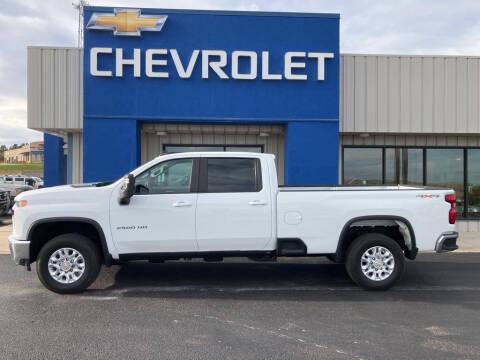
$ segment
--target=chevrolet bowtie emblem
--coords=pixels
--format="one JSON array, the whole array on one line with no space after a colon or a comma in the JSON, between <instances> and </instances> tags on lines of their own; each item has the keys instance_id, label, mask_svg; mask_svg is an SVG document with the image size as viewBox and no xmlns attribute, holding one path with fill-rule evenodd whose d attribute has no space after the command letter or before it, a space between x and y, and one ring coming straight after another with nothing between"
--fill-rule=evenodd
<instances>
[{"instance_id":1,"label":"chevrolet bowtie emblem","mask_svg":"<svg viewBox=\"0 0 480 360\"><path fill-rule=\"evenodd\" d=\"M167 19L168 15L141 15L141 10L137 9L115 9L113 14L109 13L93 13L88 23L86 28L90 30L102 30L113 31L115 35L140 36L142 31L161 31Z\"/></svg>"}]
</instances>

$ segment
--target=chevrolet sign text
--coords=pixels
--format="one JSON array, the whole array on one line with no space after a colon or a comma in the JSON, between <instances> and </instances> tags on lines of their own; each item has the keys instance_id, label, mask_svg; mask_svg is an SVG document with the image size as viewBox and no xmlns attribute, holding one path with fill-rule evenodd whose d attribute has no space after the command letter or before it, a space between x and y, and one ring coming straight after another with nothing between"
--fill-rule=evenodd
<instances>
[{"instance_id":1,"label":"chevrolet sign text","mask_svg":"<svg viewBox=\"0 0 480 360\"><path fill-rule=\"evenodd\" d=\"M317 72L316 80L321 81L325 79L325 61L334 57L334 53L310 52L285 52L284 57L283 73L272 73L269 68L270 61L270 55L268 51L262 51L260 55L253 51L234 51L230 54L223 50L193 50L189 59L181 59L176 49L148 49L143 52L139 49L133 49L133 58L124 58L123 48L93 47L90 51L90 75L100 77L122 77L125 66L133 66L133 77L141 77L143 63L145 67L144 72L147 77L168 79L171 75L165 68L169 61L173 61L178 77L184 79L190 78L197 63L201 62L202 79L207 79L215 75L221 79L254 80L261 76L261 80L299 80L304 81L308 79L308 75L301 73L311 61L316 62ZM99 56L115 56L115 69L99 68L98 60ZM247 71L240 72L239 67L240 58L248 62L249 66ZM231 62L230 73L225 72L229 61ZM259 61L261 65L261 71L258 66Z\"/></svg>"}]
</instances>

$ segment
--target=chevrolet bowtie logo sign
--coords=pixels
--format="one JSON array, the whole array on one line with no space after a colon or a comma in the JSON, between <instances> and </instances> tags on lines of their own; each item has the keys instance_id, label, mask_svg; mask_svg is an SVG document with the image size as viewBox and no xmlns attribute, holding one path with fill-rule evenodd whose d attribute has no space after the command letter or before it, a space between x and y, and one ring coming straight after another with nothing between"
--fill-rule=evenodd
<instances>
[{"instance_id":1,"label":"chevrolet bowtie logo sign","mask_svg":"<svg viewBox=\"0 0 480 360\"><path fill-rule=\"evenodd\" d=\"M113 14L109 13L93 13L87 25L87 29L92 30L100 30L113 31L114 35L133 36L140 36L142 31L161 31L167 19L168 15L142 15L140 9L115 9Z\"/></svg>"}]
</instances>

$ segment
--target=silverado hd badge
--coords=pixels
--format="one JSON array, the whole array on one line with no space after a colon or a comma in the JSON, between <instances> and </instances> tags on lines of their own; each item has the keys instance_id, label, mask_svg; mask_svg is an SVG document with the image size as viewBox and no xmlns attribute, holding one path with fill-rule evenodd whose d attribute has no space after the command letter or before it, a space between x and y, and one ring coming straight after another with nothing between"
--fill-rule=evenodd
<instances>
[{"instance_id":1,"label":"silverado hd badge","mask_svg":"<svg viewBox=\"0 0 480 360\"><path fill-rule=\"evenodd\" d=\"M146 225L133 226L135 225L131 226L117 226L116 229L119 230L144 230L148 229L148 226Z\"/></svg>"}]
</instances>

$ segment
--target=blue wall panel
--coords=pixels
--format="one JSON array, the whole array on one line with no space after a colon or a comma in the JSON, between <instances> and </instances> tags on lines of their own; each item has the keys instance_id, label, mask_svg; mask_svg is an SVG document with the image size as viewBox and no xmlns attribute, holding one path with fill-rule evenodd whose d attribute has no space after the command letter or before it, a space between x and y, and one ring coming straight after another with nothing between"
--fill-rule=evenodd
<instances>
[{"instance_id":1,"label":"blue wall panel","mask_svg":"<svg viewBox=\"0 0 480 360\"><path fill-rule=\"evenodd\" d=\"M226 12L143 9L142 15L154 14L169 15L161 32L142 32L141 37L114 36L112 31L85 30L84 77L84 181L113 180L139 165L139 122L218 123L227 124L285 124L288 129L286 140L287 153L286 183L337 183L339 95L339 16L326 14L230 13ZM193 50L226 50L228 63L224 70L230 78L222 81L211 69L209 79L202 79L202 54L198 58L190 79L181 79L177 74L171 55L157 57L168 61L166 66L156 67L154 71L167 71L170 75L168 79L148 78L145 71L145 50L152 49L176 49L185 68ZM307 74L308 81L279 80L262 80L262 51L270 51L270 73L284 73L284 54L289 51L304 52L326 52L334 54L334 58L325 60L325 80L317 81L317 60L306 58L306 68L293 70L297 74ZM258 55L258 77L254 80L233 80L231 74L231 55L234 50L255 51ZM123 77L115 77L115 48L123 49L123 58L133 58L133 48L141 49L141 77L133 77L133 65L123 66ZM113 77L91 76L90 71L90 51L92 47L113 48L113 54L103 54L98 56L98 69L112 71ZM93 13L113 13L113 8L86 7L85 22L89 21ZM248 65L240 61L240 70L248 71Z\"/></svg>"},{"instance_id":2,"label":"blue wall panel","mask_svg":"<svg viewBox=\"0 0 480 360\"><path fill-rule=\"evenodd\" d=\"M128 173L138 166L140 153L139 135L137 121L128 119L85 119L84 124L83 142L84 154L83 158L84 164L84 172L83 176L85 182L104 181L113 181Z\"/></svg>"},{"instance_id":3,"label":"blue wall panel","mask_svg":"<svg viewBox=\"0 0 480 360\"><path fill-rule=\"evenodd\" d=\"M66 161L63 149L63 138L45 133L44 136L44 183L45 187L61 185L66 184Z\"/></svg>"},{"instance_id":4,"label":"blue wall panel","mask_svg":"<svg viewBox=\"0 0 480 360\"><path fill-rule=\"evenodd\" d=\"M339 145L338 134L338 122L331 122L292 122L288 124L286 136L285 163L285 183L291 185L338 184L338 149Z\"/></svg>"}]
</instances>

